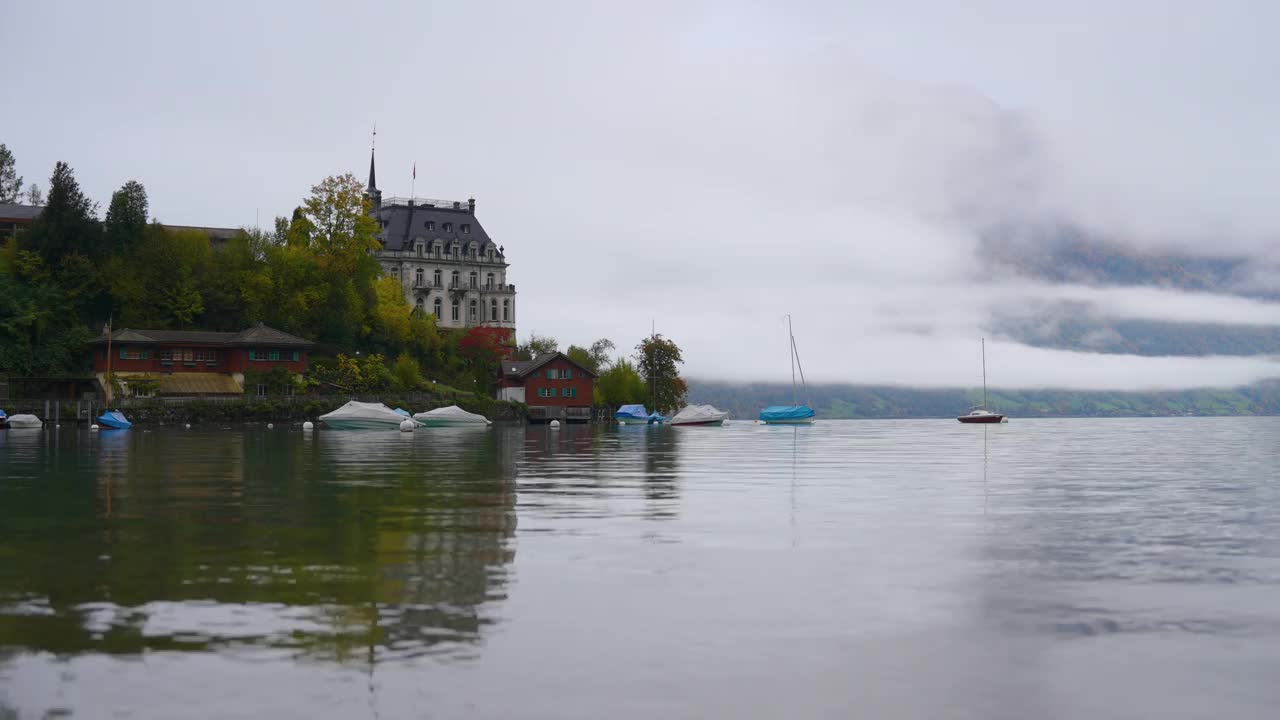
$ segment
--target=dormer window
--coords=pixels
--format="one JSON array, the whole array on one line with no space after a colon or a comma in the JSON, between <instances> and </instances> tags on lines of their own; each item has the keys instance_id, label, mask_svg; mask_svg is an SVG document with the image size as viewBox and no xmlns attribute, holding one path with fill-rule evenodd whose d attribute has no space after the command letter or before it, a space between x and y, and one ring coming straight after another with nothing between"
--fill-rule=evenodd
<instances>
[{"instance_id":1,"label":"dormer window","mask_svg":"<svg viewBox=\"0 0 1280 720\"><path fill-rule=\"evenodd\" d=\"M424 226L427 231L431 231L434 230L434 221L428 220L424 222Z\"/></svg>"},{"instance_id":2,"label":"dormer window","mask_svg":"<svg viewBox=\"0 0 1280 720\"><path fill-rule=\"evenodd\" d=\"M423 257L424 253L424 245L420 242L415 244L416 246L416 253L419 258Z\"/></svg>"},{"instance_id":3,"label":"dormer window","mask_svg":"<svg viewBox=\"0 0 1280 720\"><path fill-rule=\"evenodd\" d=\"M462 233L467 234L471 233L470 232L470 225L468 224L463 224L462 223L461 228Z\"/></svg>"},{"instance_id":4,"label":"dormer window","mask_svg":"<svg viewBox=\"0 0 1280 720\"><path fill-rule=\"evenodd\" d=\"M452 232L452 223L447 222L443 224L443 230L446 234Z\"/></svg>"}]
</instances>

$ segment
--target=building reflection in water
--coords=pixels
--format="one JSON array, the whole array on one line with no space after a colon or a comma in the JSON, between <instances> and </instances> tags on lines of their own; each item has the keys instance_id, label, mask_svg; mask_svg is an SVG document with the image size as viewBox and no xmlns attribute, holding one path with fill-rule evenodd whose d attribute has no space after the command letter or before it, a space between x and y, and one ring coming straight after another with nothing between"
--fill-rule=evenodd
<instances>
[{"instance_id":1,"label":"building reflection in water","mask_svg":"<svg viewBox=\"0 0 1280 720\"><path fill-rule=\"evenodd\" d=\"M525 468L520 481L522 509L551 518L595 519L636 515L657 521L677 517L679 506L679 429L663 426L603 426L567 425L557 429L534 425L524 430L524 451L520 459ZM641 500L641 507L632 507Z\"/></svg>"},{"instance_id":2,"label":"building reflection in water","mask_svg":"<svg viewBox=\"0 0 1280 720\"><path fill-rule=\"evenodd\" d=\"M248 651L263 647L286 648L303 658L363 661L436 653L466 655L497 616L514 556L516 439L501 432L439 429L410 434L370 432L190 431L159 429L153 432L79 433L4 439L0 508L0 646L65 653L85 652L136 653L149 649Z\"/></svg>"}]
</instances>

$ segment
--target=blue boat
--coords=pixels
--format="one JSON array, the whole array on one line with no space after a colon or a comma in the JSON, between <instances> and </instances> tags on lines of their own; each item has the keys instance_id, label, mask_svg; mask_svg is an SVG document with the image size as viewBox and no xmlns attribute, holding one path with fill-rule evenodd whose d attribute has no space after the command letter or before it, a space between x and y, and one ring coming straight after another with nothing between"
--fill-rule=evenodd
<instances>
[{"instance_id":1,"label":"blue boat","mask_svg":"<svg viewBox=\"0 0 1280 720\"><path fill-rule=\"evenodd\" d=\"M650 423L650 414L643 404L634 404L630 405L623 405L614 413L614 418L619 424L626 425L641 425Z\"/></svg>"},{"instance_id":2,"label":"blue boat","mask_svg":"<svg viewBox=\"0 0 1280 720\"><path fill-rule=\"evenodd\" d=\"M130 429L132 424L121 412L108 410L101 415L97 420L98 423L101 427L109 429L118 429L125 430Z\"/></svg>"},{"instance_id":3,"label":"blue boat","mask_svg":"<svg viewBox=\"0 0 1280 720\"><path fill-rule=\"evenodd\" d=\"M802 386L807 390L791 326L791 315L787 315L792 368L793 404L788 406L768 406L759 413L759 421L768 424L800 425L815 423L815 412L811 407L799 403L796 399L796 370L799 369Z\"/></svg>"},{"instance_id":4,"label":"blue boat","mask_svg":"<svg viewBox=\"0 0 1280 720\"><path fill-rule=\"evenodd\" d=\"M762 410L759 415L759 421L769 424L808 424L814 422L816 412L806 405L793 405L791 406L771 406Z\"/></svg>"},{"instance_id":5,"label":"blue boat","mask_svg":"<svg viewBox=\"0 0 1280 720\"><path fill-rule=\"evenodd\" d=\"M7 416L5 412L0 408L0 428L5 427L7 422Z\"/></svg>"},{"instance_id":6,"label":"blue boat","mask_svg":"<svg viewBox=\"0 0 1280 720\"><path fill-rule=\"evenodd\" d=\"M655 411L648 416L648 424L664 424L667 420L667 418L659 413L660 412Z\"/></svg>"}]
</instances>

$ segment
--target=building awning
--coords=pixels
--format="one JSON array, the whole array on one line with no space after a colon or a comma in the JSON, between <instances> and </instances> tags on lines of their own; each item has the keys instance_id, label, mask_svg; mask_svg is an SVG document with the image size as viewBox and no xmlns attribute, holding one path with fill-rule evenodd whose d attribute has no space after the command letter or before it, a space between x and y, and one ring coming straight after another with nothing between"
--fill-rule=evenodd
<instances>
[{"instance_id":1,"label":"building awning","mask_svg":"<svg viewBox=\"0 0 1280 720\"><path fill-rule=\"evenodd\" d=\"M213 373L196 373L185 372L162 376L157 394L176 396L207 395L242 395L243 391L233 378L228 375Z\"/></svg>"}]
</instances>

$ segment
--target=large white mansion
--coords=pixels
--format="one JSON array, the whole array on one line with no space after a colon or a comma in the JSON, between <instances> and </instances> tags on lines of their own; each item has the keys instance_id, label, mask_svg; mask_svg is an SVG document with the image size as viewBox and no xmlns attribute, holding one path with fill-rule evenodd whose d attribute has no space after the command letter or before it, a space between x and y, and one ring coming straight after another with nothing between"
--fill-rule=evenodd
<instances>
[{"instance_id":1,"label":"large white mansion","mask_svg":"<svg viewBox=\"0 0 1280 720\"><path fill-rule=\"evenodd\" d=\"M465 202L393 197L384 199L376 186L374 158L371 154L367 194L371 204L371 214L380 223L382 248L376 255L386 275L399 279L409 303L419 310L435 314L439 327L460 328L482 326L515 329L516 317L516 287L506 281L508 268L503 249L489 237L475 216L475 198Z\"/></svg>"}]
</instances>

